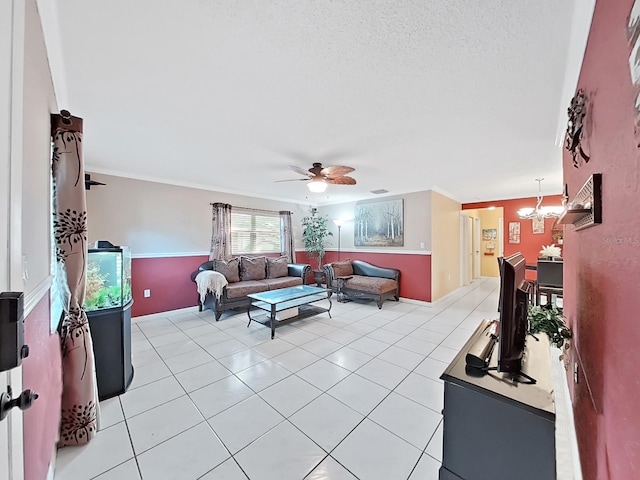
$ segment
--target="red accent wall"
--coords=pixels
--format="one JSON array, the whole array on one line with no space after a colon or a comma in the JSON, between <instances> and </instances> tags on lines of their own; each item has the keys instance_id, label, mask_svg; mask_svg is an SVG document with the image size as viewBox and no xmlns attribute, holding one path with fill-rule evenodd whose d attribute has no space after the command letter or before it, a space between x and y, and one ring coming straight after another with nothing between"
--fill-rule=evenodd
<instances>
[{"instance_id":1,"label":"red accent wall","mask_svg":"<svg viewBox=\"0 0 640 480\"><path fill-rule=\"evenodd\" d=\"M640 325L638 319L640 308L640 218L638 197L640 182L640 129L634 134L634 107L639 90L632 85L629 70L629 59L632 47L627 40L627 22L634 0L605 1L597 0L578 86L588 95L589 103L584 149L590 157L589 163L581 162L576 169L568 152L564 151L563 164L564 177L571 199L591 173L603 173L603 223L577 232L570 225L565 229L564 266L564 311L575 334L570 358L579 363L579 380L576 385L568 373L574 408L574 413L584 479L640 479L640 415L637 408L640 395L640 378L637 367L640 363Z\"/></svg>"},{"instance_id":2,"label":"red accent wall","mask_svg":"<svg viewBox=\"0 0 640 480\"><path fill-rule=\"evenodd\" d=\"M360 251L344 251L340 252L340 259L344 260L348 258L366 261L379 266L400 269L400 296L404 298L430 302L431 298L431 255L386 253L376 253ZM310 263L313 269L317 267L317 260L309 261L306 252L296 252L296 258L298 263ZM338 253L330 250L323 259L323 263L329 263L338 260ZM307 283L312 283L311 277Z\"/></svg>"},{"instance_id":3,"label":"red accent wall","mask_svg":"<svg viewBox=\"0 0 640 480\"><path fill-rule=\"evenodd\" d=\"M514 253L521 252L525 258L527 264L536 264L541 247L556 243L552 238L551 230L556 220L553 218L545 219L545 229L544 234L533 234L532 227L532 221L519 218L517 212L520 208L531 207L535 207L537 201L536 197L531 197L527 198L522 198L506 200L500 200L485 202L467 203L462 205L463 210L467 209L486 208L493 206L504 208L504 251L505 257ZM520 244L509 244L509 222L520 222L521 238ZM542 206L557 206L561 204L562 199L562 195L550 195L543 198ZM527 278L531 278L535 279L535 272L527 271Z\"/></svg>"},{"instance_id":4,"label":"red accent wall","mask_svg":"<svg viewBox=\"0 0 640 480\"><path fill-rule=\"evenodd\" d=\"M25 320L25 342L30 348L30 354L23 362L23 389L33 389L39 396L32 407L24 412L24 464L26 480L42 480L46 477L54 447L57 441L60 415L62 387L60 341L58 334L50 334L50 304L49 295L45 295ZM16 397L21 392L13 392Z\"/></svg>"},{"instance_id":5,"label":"red accent wall","mask_svg":"<svg viewBox=\"0 0 640 480\"><path fill-rule=\"evenodd\" d=\"M196 285L190 280L191 273L197 269L199 265L208 260L208 256L189 256L187 257L132 258L132 292L134 303L132 309L132 317L140 316L194 306L197 305ZM366 252L342 252L341 258L359 259L381 266L396 268L401 271L400 284L400 295L405 298L431 302L431 255L370 253ZM310 263L315 269L317 261L310 262L305 252L296 252L298 263ZM326 263L337 260L337 252L328 252L322 262ZM151 297L144 298L144 289L151 289ZM311 275L306 283L313 283Z\"/></svg>"},{"instance_id":6,"label":"red accent wall","mask_svg":"<svg viewBox=\"0 0 640 480\"><path fill-rule=\"evenodd\" d=\"M208 261L208 256L189 256L185 257L139 258L132 259L132 294L134 302L132 309L132 317L140 316L183 308L197 305L197 295L195 283L190 280L191 273L196 270L202 263ZM144 289L151 289L151 297L144 298Z\"/></svg>"}]
</instances>

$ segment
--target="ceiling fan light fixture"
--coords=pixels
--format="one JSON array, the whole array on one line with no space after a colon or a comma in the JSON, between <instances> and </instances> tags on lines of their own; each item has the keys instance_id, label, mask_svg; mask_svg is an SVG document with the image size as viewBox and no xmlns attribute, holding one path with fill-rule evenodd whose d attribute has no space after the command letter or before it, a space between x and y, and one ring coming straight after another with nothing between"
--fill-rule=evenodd
<instances>
[{"instance_id":1,"label":"ceiling fan light fixture","mask_svg":"<svg viewBox=\"0 0 640 480\"><path fill-rule=\"evenodd\" d=\"M325 180L313 180L306 184L308 188L311 192L316 193L323 193L326 189L328 184L323 181Z\"/></svg>"}]
</instances>

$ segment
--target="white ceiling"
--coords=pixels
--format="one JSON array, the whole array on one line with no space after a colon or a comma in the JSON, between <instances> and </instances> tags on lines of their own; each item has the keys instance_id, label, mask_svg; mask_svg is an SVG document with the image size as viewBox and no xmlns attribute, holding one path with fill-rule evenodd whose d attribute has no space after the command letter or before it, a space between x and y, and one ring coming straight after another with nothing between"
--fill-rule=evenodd
<instances>
[{"instance_id":1,"label":"white ceiling","mask_svg":"<svg viewBox=\"0 0 640 480\"><path fill-rule=\"evenodd\" d=\"M180 0L58 0L57 7L60 59L58 86L64 84L66 103L58 105L85 120L85 158L87 170L249 195L318 204L336 203L371 197L370 190L385 188L390 195L436 188L462 202L537 195L536 177L545 177L543 193L562 192L561 149L556 143L560 114L567 107L562 99L574 1L549 0L386 0ZM303 178L287 169L290 164L309 169L313 161L353 166L357 186L330 186L325 194L311 194L303 182L273 183L277 180Z\"/></svg>"}]
</instances>

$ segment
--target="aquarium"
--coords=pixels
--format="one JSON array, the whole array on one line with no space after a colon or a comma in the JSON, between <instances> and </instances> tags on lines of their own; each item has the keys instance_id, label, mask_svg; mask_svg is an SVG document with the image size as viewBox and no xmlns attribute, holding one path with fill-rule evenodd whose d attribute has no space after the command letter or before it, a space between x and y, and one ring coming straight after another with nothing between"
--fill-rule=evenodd
<instances>
[{"instance_id":1,"label":"aquarium","mask_svg":"<svg viewBox=\"0 0 640 480\"><path fill-rule=\"evenodd\" d=\"M87 312L114 308L121 308L127 305L132 299L131 288L131 255L129 247L117 247L113 248L102 248L88 249L87 280L84 307Z\"/></svg>"}]
</instances>

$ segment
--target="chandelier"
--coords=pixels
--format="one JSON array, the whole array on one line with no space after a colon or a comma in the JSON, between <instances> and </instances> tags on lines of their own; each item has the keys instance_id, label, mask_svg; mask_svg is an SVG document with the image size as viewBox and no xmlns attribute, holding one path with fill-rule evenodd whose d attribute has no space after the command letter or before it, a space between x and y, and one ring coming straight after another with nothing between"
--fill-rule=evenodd
<instances>
[{"instance_id":1,"label":"chandelier","mask_svg":"<svg viewBox=\"0 0 640 480\"><path fill-rule=\"evenodd\" d=\"M539 220L552 217L560 217L564 210L564 206L559 206L543 207L542 204L543 197L541 191L541 183L544 178L538 178L534 180L537 181L539 185L539 191L535 208L522 208L518 210L518 216L523 219L535 219Z\"/></svg>"}]
</instances>

